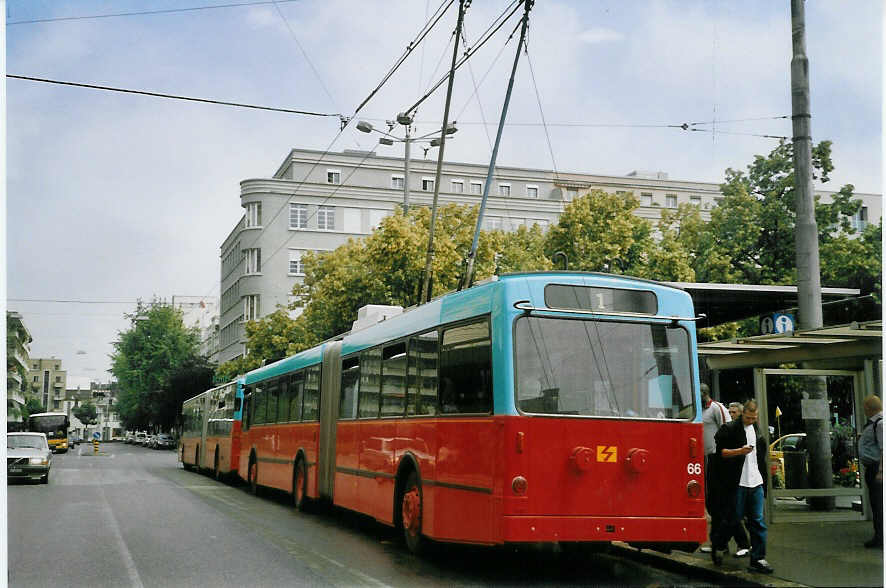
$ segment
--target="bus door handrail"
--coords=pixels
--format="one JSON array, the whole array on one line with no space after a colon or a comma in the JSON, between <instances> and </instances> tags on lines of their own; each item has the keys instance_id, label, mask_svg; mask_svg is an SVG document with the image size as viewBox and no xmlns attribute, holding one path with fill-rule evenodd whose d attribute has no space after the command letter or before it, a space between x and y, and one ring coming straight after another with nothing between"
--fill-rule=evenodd
<instances>
[{"instance_id":1,"label":"bus door handrail","mask_svg":"<svg viewBox=\"0 0 886 588\"><path fill-rule=\"evenodd\" d=\"M695 317L665 316L644 313L640 313L609 311L598 311L579 309L539 308L531 306L531 301L527 300L520 300L513 304L514 308L522 311L527 315L534 311L537 312L547 312L569 314L581 314L605 317L617 317L640 318L671 322L675 324L680 321L686 321L695 322L703 320L707 318L705 314L701 313Z\"/></svg>"}]
</instances>

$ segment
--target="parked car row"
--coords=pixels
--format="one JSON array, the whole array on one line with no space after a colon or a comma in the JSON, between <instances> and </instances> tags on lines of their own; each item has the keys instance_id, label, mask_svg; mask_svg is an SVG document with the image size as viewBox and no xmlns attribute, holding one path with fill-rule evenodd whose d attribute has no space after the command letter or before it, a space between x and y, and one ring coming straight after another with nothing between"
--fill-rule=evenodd
<instances>
[{"instance_id":1,"label":"parked car row","mask_svg":"<svg viewBox=\"0 0 886 588\"><path fill-rule=\"evenodd\" d=\"M176 441L171 435L163 433L157 434L150 434L140 431L134 432L127 432L124 439L126 443L148 447L155 449L174 449L176 445Z\"/></svg>"}]
</instances>

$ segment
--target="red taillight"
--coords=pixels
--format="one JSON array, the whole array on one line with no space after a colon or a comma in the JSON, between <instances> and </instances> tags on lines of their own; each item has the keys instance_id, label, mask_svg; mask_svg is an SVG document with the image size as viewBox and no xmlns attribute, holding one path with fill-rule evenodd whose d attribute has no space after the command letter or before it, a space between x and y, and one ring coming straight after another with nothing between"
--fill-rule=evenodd
<instances>
[{"instance_id":1,"label":"red taillight","mask_svg":"<svg viewBox=\"0 0 886 588\"><path fill-rule=\"evenodd\" d=\"M687 486L687 492L690 498L698 498L701 493L701 485L698 481L694 480L690 480Z\"/></svg>"},{"instance_id":2,"label":"red taillight","mask_svg":"<svg viewBox=\"0 0 886 588\"><path fill-rule=\"evenodd\" d=\"M520 476L515 476L512 481L512 489L515 495L523 495L527 492L528 486L528 482L524 477Z\"/></svg>"}]
</instances>

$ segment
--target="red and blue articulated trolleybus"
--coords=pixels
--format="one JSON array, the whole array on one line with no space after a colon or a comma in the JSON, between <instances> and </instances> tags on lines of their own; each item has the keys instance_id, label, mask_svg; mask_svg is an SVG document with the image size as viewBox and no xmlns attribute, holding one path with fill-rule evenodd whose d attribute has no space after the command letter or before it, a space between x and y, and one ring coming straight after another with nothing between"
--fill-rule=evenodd
<instances>
[{"instance_id":1,"label":"red and blue articulated trolleybus","mask_svg":"<svg viewBox=\"0 0 886 588\"><path fill-rule=\"evenodd\" d=\"M185 469L210 470L217 479L226 476L236 474L239 453L240 427L242 420L242 380L236 380L202 393L185 401L182 406L182 417L183 423L179 454L179 458Z\"/></svg>"},{"instance_id":2,"label":"red and blue articulated trolleybus","mask_svg":"<svg viewBox=\"0 0 886 588\"><path fill-rule=\"evenodd\" d=\"M688 293L660 283L611 275L573 272L549 272L505 275L354 330L314 348L250 372L243 377L244 407L237 472L251 487L268 486L291 492L298 508L315 499L366 514L401 529L408 547L418 552L426 539L488 545L531 542L583 543L621 541L648 548L694 550L706 537L703 495L703 457L694 309Z\"/></svg>"}]
</instances>

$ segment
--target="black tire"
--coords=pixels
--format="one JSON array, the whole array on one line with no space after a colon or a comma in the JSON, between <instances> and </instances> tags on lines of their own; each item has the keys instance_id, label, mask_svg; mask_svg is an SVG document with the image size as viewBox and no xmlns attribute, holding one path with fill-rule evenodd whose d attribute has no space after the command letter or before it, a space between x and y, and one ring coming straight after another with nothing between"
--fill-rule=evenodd
<instances>
[{"instance_id":1,"label":"black tire","mask_svg":"<svg viewBox=\"0 0 886 588\"><path fill-rule=\"evenodd\" d=\"M307 473L305 463L303 459L299 458L294 466L293 481L293 502L296 509L301 512L307 512L309 500L307 496Z\"/></svg>"},{"instance_id":2,"label":"black tire","mask_svg":"<svg viewBox=\"0 0 886 588\"><path fill-rule=\"evenodd\" d=\"M199 444L197 444L195 450L195 459L194 466L195 468L199 473L200 469L200 448Z\"/></svg>"},{"instance_id":3,"label":"black tire","mask_svg":"<svg viewBox=\"0 0 886 588\"><path fill-rule=\"evenodd\" d=\"M214 463L214 467L213 472L215 480L220 481L222 476L219 465L219 450L217 446L215 450Z\"/></svg>"},{"instance_id":4,"label":"black tire","mask_svg":"<svg viewBox=\"0 0 886 588\"><path fill-rule=\"evenodd\" d=\"M44 484L48 484L49 480L50 473L48 470L47 472L43 478L41 479L41 483Z\"/></svg>"},{"instance_id":5,"label":"black tire","mask_svg":"<svg viewBox=\"0 0 886 588\"><path fill-rule=\"evenodd\" d=\"M425 548L427 541L422 534L423 498L421 483L416 472L412 471L409 475L403 489L400 500L400 518L403 531L404 542L409 550L414 554L419 555Z\"/></svg>"},{"instance_id":6,"label":"black tire","mask_svg":"<svg viewBox=\"0 0 886 588\"><path fill-rule=\"evenodd\" d=\"M185 449L183 445L182 446L180 452L180 456L183 467L186 471L191 471L192 469L192 465L187 463L185 460Z\"/></svg>"},{"instance_id":7,"label":"black tire","mask_svg":"<svg viewBox=\"0 0 886 588\"><path fill-rule=\"evenodd\" d=\"M254 495L258 495L257 470L257 461L254 456L249 460L248 473L247 477L249 485L249 490L250 494Z\"/></svg>"}]
</instances>

